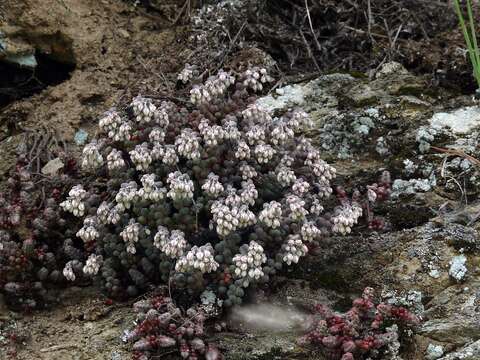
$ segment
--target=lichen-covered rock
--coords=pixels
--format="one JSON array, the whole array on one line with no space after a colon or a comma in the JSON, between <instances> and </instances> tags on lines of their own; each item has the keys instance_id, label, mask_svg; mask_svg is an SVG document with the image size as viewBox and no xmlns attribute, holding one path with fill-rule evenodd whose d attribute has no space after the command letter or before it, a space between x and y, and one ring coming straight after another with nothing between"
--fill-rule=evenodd
<instances>
[{"instance_id":1,"label":"lichen-covered rock","mask_svg":"<svg viewBox=\"0 0 480 360\"><path fill-rule=\"evenodd\" d=\"M475 360L480 359L480 340L478 340L455 351L450 353L445 356L440 358L439 360Z\"/></svg>"}]
</instances>

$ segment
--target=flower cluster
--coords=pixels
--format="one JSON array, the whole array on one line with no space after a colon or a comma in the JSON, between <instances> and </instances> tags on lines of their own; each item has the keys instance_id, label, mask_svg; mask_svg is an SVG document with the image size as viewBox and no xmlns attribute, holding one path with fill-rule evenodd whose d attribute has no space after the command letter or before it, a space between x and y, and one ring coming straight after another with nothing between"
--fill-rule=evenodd
<instances>
[{"instance_id":1,"label":"flower cluster","mask_svg":"<svg viewBox=\"0 0 480 360\"><path fill-rule=\"evenodd\" d=\"M332 231L343 234L347 234L351 232L353 225L357 223L359 218L362 214L362 209L356 202L351 204L346 204L336 209L334 217L332 219L334 225Z\"/></svg>"},{"instance_id":2,"label":"flower cluster","mask_svg":"<svg viewBox=\"0 0 480 360\"><path fill-rule=\"evenodd\" d=\"M83 150L82 165L83 169L96 169L100 167L103 163L104 159L101 153L100 154L101 145L95 141L87 144Z\"/></svg>"},{"instance_id":3,"label":"flower cluster","mask_svg":"<svg viewBox=\"0 0 480 360\"><path fill-rule=\"evenodd\" d=\"M243 75L243 85L250 88L254 91L262 91L264 84L265 84L270 82L274 80L268 74L265 68L254 67L245 71Z\"/></svg>"},{"instance_id":4,"label":"flower cluster","mask_svg":"<svg viewBox=\"0 0 480 360\"><path fill-rule=\"evenodd\" d=\"M187 246L187 242L185 238L185 234L180 230L173 230L169 233L168 229L165 227L160 225L158 228L158 232L155 234L154 241L154 245L164 253L168 256L172 258L178 258L182 256Z\"/></svg>"},{"instance_id":5,"label":"flower cluster","mask_svg":"<svg viewBox=\"0 0 480 360\"><path fill-rule=\"evenodd\" d=\"M77 234L85 243L86 273L98 275L110 295L136 295L152 283L169 282L173 288L197 295L206 289L217 294L226 306L241 303L246 287L267 281L286 265L297 263L308 253L307 243L313 247L331 232L348 233L363 211L354 201L326 212L326 200L333 192L330 182L335 178L336 170L320 158L320 153L303 133L310 123L308 115L299 108L275 116L255 103L255 93L273 80L263 68L253 68L239 73L221 71L191 89L192 112L169 102L159 102L138 95L124 112L113 110L100 120L101 137L85 147L84 156L85 169L98 177L98 181L88 181L72 189L61 207L76 216L85 218ZM74 280L78 265L65 267L66 277ZM119 136L119 129L128 127L128 136Z\"/></svg>"},{"instance_id":6,"label":"flower cluster","mask_svg":"<svg viewBox=\"0 0 480 360\"><path fill-rule=\"evenodd\" d=\"M209 273L216 270L219 265L214 259L214 251L211 245L209 243L200 247L195 246L184 256L179 259L176 264L176 271L183 272L193 271L197 270L203 273Z\"/></svg>"},{"instance_id":7,"label":"flower cluster","mask_svg":"<svg viewBox=\"0 0 480 360\"><path fill-rule=\"evenodd\" d=\"M86 191L83 189L82 185L76 185L70 190L68 194L68 198L59 205L66 211L70 212L74 215L80 217L84 215L85 211L85 205L83 201L86 195Z\"/></svg>"},{"instance_id":8,"label":"flower cluster","mask_svg":"<svg viewBox=\"0 0 480 360\"><path fill-rule=\"evenodd\" d=\"M191 81L194 77L198 75L198 72L196 66L194 65L185 64L185 65L182 71L178 74L177 79L183 83L184 84L186 84Z\"/></svg>"},{"instance_id":9,"label":"flower cluster","mask_svg":"<svg viewBox=\"0 0 480 360\"><path fill-rule=\"evenodd\" d=\"M243 280L243 286L248 287L250 281L259 279L264 276L262 266L266 261L267 259L265 255L263 247L253 240L248 245L244 245L239 249L240 253L234 256L232 260L234 268L234 276Z\"/></svg>"},{"instance_id":10,"label":"flower cluster","mask_svg":"<svg viewBox=\"0 0 480 360\"><path fill-rule=\"evenodd\" d=\"M391 359L399 354L391 353L398 351L400 345L398 341L401 329L411 328L419 324L420 320L417 316L402 307L397 307L383 303L375 304L373 296L373 289L367 287L360 298L353 300L353 307L345 313L337 313L322 305L315 306L310 317L305 335L298 340L301 345L312 344L322 347L330 360L350 360L367 358L376 359L384 359L388 353Z\"/></svg>"}]
</instances>

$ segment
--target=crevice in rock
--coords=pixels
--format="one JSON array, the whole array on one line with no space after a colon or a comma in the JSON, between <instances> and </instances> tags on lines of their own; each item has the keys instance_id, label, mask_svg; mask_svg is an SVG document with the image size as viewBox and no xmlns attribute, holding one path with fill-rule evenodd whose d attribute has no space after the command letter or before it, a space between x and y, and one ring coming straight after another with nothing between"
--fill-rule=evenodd
<instances>
[{"instance_id":1,"label":"crevice in rock","mask_svg":"<svg viewBox=\"0 0 480 360\"><path fill-rule=\"evenodd\" d=\"M14 61L0 60L0 109L18 100L29 97L40 92L47 87L57 85L69 79L76 66L74 62L67 62L61 61L53 56L37 50L34 54L30 56L35 66L23 66Z\"/></svg>"},{"instance_id":2,"label":"crevice in rock","mask_svg":"<svg viewBox=\"0 0 480 360\"><path fill-rule=\"evenodd\" d=\"M435 217L435 213L427 206L420 206L409 204L400 204L389 209L389 218L391 222L393 232L394 231L399 231L414 228L423 225L428 222L431 218Z\"/></svg>"}]
</instances>

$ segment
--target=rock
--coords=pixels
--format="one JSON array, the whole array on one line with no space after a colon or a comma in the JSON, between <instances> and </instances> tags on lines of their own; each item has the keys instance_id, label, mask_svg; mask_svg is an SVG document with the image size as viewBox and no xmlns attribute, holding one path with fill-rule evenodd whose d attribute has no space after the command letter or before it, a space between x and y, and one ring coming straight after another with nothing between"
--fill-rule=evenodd
<instances>
[{"instance_id":1,"label":"rock","mask_svg":"<svg viewBox=\"0 0 480 360\"><path fill-rule=\"evenodd\" d=\"M14 64L22 67L35 68L38 64L35 55L35 48L18 38L16 35L19 30L18 28L9 26L4 26L0 32L0 60Z\"/></svg>"},{"instance_id":2,"label":"rock","mask_svg":"<svg viewBox=\"0 0 480 360\"><path fill-rule=\"evenodd\" d=\"M428 360L435 360L439 358L443 355L444 351L443 352L443 347L440 345L429 344L427 350L426 349L425 359Z\"/></svg>"},{"instance_id":3,"label":"rock","mask_svg":"<svg viewBox=\"0 0 480 360\"><path fill-rule=\"evenodd\" d=\"M363 84L353 87L346 95L347 99L355 106L359 107L364 106L376 104L378 100L378 95L376 91L372 89L369 85Z\"/></svg>"},{"instance_id":4,"label":"rock","mask_svg":"<svg viewBox=\"0 0 480 360\"><path fill-rule=\"evenodd\" d=\"M41 170L42 174L44 174L50 176L56 175L60 169L64 168L64 164L60 158L56 158L52 160L50 160L46 165L45 164Z\"/></svg>"},{"instance_id":5,"label":"rock","mask_svg":"<svg viewBox=\"0 0 480 360\"><path fill-rule=\"evenodd\" d=\"M233 311L228 320L228 328L233 331L227 333L223 332L216 335L215 340L220 349L225 349L225 359L234 360L287 359L323 360L324 358L310 348L297 346L297 339L303 334L305 323L305 315L312 306L319 303L332 307L337 303L346 299L336 294L302 280L284 279L276 292L266 297L257 292L254 297L252 304ZM351 305L351 298L346 300Z\"/></svg>"},{"instance_id":6,"label":"rock","mask_svg":"<svg viewBox=\"0 0 480 360\"><path fill-rule=\"evenodd\" d=\"M480 340L477 341L462 348L458 350L448 354L445 356L440 358L439 360L476 360L480 359Z\"/></svg>"},{"instance_id":7,"label":"rock","mask_svg":"<svg viewBox=\"0 0 480 360\"><path fill-rule=\"evenodd\" d=\"M127 39L131 36L130 35L125 29L118 29L118 33L122 36Z\"/></svg>"},{"instance_id":8,"label":"rock","mask_svg":"<svg viewBox=\"0 0 480 360\"><path fill-rule=\"evenodd\" d=\"M448 318L429 320L423 324L420 330L420 334L421 334L437 341L451 343L457 345L463 345L467 343L480 338L480 329L479 325L480 321L480 315L473 318L462 317L454 318Z\"/></svg>"},{"instance_id":9,"label":"rock","mask_svg":"<svg viewBox=\"0 0 480 360\"><path fill-rule=\"evenodd\" d=\"M472 204L452 212L432 219L432 221L438 222L442 224L451 223L446 230L446 239L449 245L460 251L461 250L465 253L480 251L480 236L477 230L471 227L480 213L479 204ZM457 224L461 224L457 228ZM468 225L468 229L464 227Z\"/></svg>"},{"instance_id":10,"label":"rock","mask_svg":"<svg viewBox=\"0 0 480 360\"><path fill-rule=\"evenodd\" d=\"M404 75L408 75L408 72L403 65L397 62L392 61L387 63L383 64L379 70L375 75L376 79L378 79L384 77L388 77L397 76L400 74Z\"/></svg>"},{"instance_id":11,"label":"rock","mask_svg":"<svg viewBox=\"0 0 480 360\"><path fill-rule=\"evenodd\" d=\"M116 351L112 351L111 356L111 360L122 360L122 357L120 353Z\"/></svg>"},{"instance_id":12,"label":"rock","mask_svg":"<svg viewBox=\"0 0 480 360\"><path fill-rule=\"evenodd\" d=\"M426 320L418 332L422 335L443 343L450 343L459 346L476 341L480 339L480 314L477 309L480 303L480 282L477 280L467 284L455 285L448 287L434 296L430 302L426 305L427 309L424 314Z\"/></svg>"},{"instance_id":13,"label":"rock","mask_svg":"<svg viewBox=\"0 0 480 360\"><path fill-rule=\"evenodd\" d=\"M81 129L79 129L75 134L74 139L75 143L80 146L86 145L85 144L88 138L88 134L85 130Z\"/></svg>"},{"instance_id":14,"label":"rock","mask_svg":"<svg viewBox=\"0 0 480 360\"><path fill-rule=\"evenodd\" d=\"M467 272L467 268L465 265L467 258L463 255L458 255L460 256L455 256L450 262L450 264L449 275L457 281L462 281L464 278Z\"/></svg>"},{"instance_id":15,"label":"rock","mask_svg":"<svg viewBox=\"0 0 480 360\"><path fill-rule=\"evenodd\" d=\"M271 334L267 333L250 333L246 336L232 333L219 333L215 339L220 349L228 349L228 355L227 359L232 360L283 359L300 359L311 360L319 358L306 349L301 348L296 345L297 335L289 333L283 334Z\"/></svg>"},{"instance_id":16,"label":"rock","mask_svg":"<svg viewBox=\"0 0 480 360\"><path fill-rule=\"evenodd\" d=\"M343 86L355 84L355 78L347 74L331 74L322 76L314 80L303 83L289 85L276 89L275 93L258 99L256 103L260 106L271 111L281 111L301 106L304 110L311 111L327 111L332 106L337 106L338 104L333 94ZM322 106L318 106L321 102Z\"/></svg>"},{"instance_id":17,"label":"rock","mask_svg":"<svg viewBox=\"0 0 480 360\"><path fill-rule=\"evenodd\" d=\"M480 107L476 106L471 106L458 109L452 112L443 112L435 113L430 120L430 124L433 126L449 127L454 133L459 134L466 134L471 132L475 128L480 126Z\"/></svg>"},{"instance_id":18,"label":"rock","mask_svg":"<svg viewBox=\"0 0 480 360\"><path fill-rule=\"evenodd\" d=\"M417 192L427 192L431 190L433 185L435 187L436 182L430 179L414 179L406 180L396 179L393 184L392 187L393 192L392 195L395 198L402 194L413 194Z\"/></svg>"},{"instance_id":19,"label":"rock","mask_svg":"<svg viewBox=\"0 0 480 360\"><path fill-rule=\"evenodd\" d=\"M35 68L38 64L35 55L31 54L22 55L18 54L20 55L10 55L5 57L5 60L11 63L13 63L21 67Z\"/></svg>"},{"instance_id":20,"label":"rock","mask_svg":"<svg viewBox=\"0 0 480 360\"><path fill-rule=\"evenodd\" d=\"M276 94L278 96L269 95L262 98L258 99L256 103L263 108L270 111L281 110L285 109L292 106L297 106L301 105L305 102L305 98L311 93L311 89L308 84L304 85L297 84L295 85L288 85L284 87L277 89Z\"/></svg>"},{"instance_id":21,"label":"rock","mask_svg":"<svg viewBox=\"0 0 480 360\"><path fill-rule=\"evenodd\" d=\"M450 224L443 226L431 223L426 224L410 229L404 229L400 231L381 234L374 234L366 238L351 236L325 239L322 247L317 251L317 255L306 258L301 262L294 273L294 277L305 279L324 287L331 289L341 289L347 287L352 291L361 292L363 288L372 284L388 284L392 288L408 292L412 290L420 291L426 296L431 296L440 292L451 284L448 274L449 262L456 253L448 244L448 234L452 232L449 226L454 226L456 231L460 233L471 233L470 227ZM437 269L438 274L437 278L432 278L428 273L433 269ZM408 210L412 211L416 218L422 212L421 208ZM404 209L397 216L404 216L409 211Z\"/></svg>"}]
</instances>

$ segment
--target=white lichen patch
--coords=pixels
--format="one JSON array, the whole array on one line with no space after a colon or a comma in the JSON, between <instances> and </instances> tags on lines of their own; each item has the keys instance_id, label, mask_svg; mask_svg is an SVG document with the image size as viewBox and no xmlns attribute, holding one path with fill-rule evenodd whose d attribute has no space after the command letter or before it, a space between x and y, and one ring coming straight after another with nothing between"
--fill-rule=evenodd
<instances>
[{"instance_id":1,"label":"white lichen patch","mask_svg":"<svg viewBox=\"0 0 480 360\"><path fill-rule=\"evenodd\" d=\"M430 120L430 124L433 126L449 127L454 133L459 134L465 134L471 132L475 128L480 126L480 107L476 106L467 107L458 109L452 112L442 112L434 114Z\"/></svg>"},{"instance_id":2,"label":"white lichen patch","mask_svg":"<svg viewBox=\"0 0 480 360\"><path fill-rule=\"evenodd\" d=\"M449 275L453 278L458 281L462 281L464 278L467 272L467 268L465 264L466 264L467 259L464 255L460 255L452 258L450 262Z\"/></svg>"},{"instance_id":3,"label":"white lichen patch","mask_svg":"<svg viewBox=\"0 0 480 360\"><path fill-rule=\"evenodd\" d=\"M392 188L393 192L392 193L392 197L395 198L402 194L413 194L419 192L427 192L431 190L436 184L436 178L433 172L428 179L412 179L408 180L396 179L393 184Z\"/></svg>"},{"instance_id":4,"label":"white lichen patch","mask_svg":"<svg viewBox=\"0 0 480 360\"><path fill-rule=\"evenodd\" d=\"M310 84L304 85L294 84L296 85L288 85L284 87L276 89L275 94L266 96L259 99L256 102L257 105L270 112L281 109L285 109L289 107L303 105L305 102L306 97L312 93L312 87L308 85Z\"/></svg>"}]
</instances>

